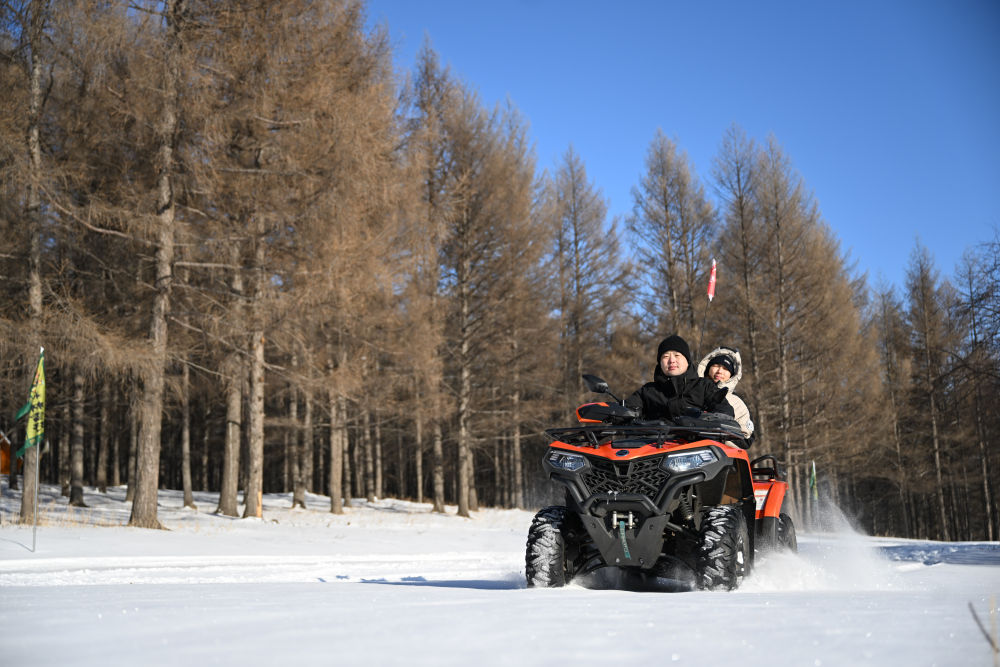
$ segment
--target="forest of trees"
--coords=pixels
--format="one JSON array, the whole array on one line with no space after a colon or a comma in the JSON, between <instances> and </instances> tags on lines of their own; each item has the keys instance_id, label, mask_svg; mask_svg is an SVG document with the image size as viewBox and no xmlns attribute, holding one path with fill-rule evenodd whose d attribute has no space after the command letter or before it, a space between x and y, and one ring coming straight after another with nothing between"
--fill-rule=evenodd
<instances>
[{"instance_id":1,"label":"forest of trees","mask_svg":"<svg viewBox=\"0 0 1000 667\"><path fill-rule=\"evenodd\" d=\"M942 539L997 539L994 471L1000 468L995 442L1000 432L1000 239L971 241L963 264L943 278L927 248L914 246L905 285L873 285L856 273L777 137L752 138L736 125L724 134L708 174L698 175L681 147L659 130L651 139L627 219L611 219L600 186L588 178L585 159L569 146L556 165L536 165L526 120L510 105L488 105L425 45L412 72L395 72L385 28L369 29L363 3L350 0L101 0L0 0L0 299L0 427L18 443L24 433L13 417L25 401L41 345L45 348L48 395L45 444L24 456L22 518L30 517L35 468L76 506L84 503L83 488L127 485L132 526L157 527L157 488L216 491L222 515L261 516L263 493L283 492L302 505L308 492L330 496L330 512L342 512L346 498L396 497L456 506L463 517L483 506L537 507L558 493L540 475L545 428L571 424L573 407L587 398L579 374L597 373L623 393L651 379L657 341L675 331L688 339L696 356L722 343L740 348L746 367L740 389L760 434L750 454L774 453L787 463L797 517L812 519L808 473L815 463L819 491L871 533ZM712 259L718 260L719 290L711 304L704 294Z\"/></svg>"}]
</instances>

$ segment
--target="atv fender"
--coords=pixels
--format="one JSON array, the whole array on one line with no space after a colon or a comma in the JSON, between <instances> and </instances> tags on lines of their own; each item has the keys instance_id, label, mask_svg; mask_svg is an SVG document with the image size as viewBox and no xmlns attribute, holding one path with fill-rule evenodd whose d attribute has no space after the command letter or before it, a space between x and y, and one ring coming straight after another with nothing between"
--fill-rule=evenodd
<instances>
[{"instance_id":1,"label":"atv fender","mask_svg":"<svg viewBox=\"0 0 1000 667\"><path fill-rule=\"evenodd\" d=\"M779 525L783 501L788 488L788 483L773 479L765 481L757 481L753 482L755 502L755 530L758 548L762 550L775 550L779 545Z\"/></svg>"},{"instance_id":2,"label":"atv fender","mask_svg":"<svg viewBox=\"0 0 1000 667\"><path fill-rule=\"evenodd\" d=\"M781 512L783 501L789 485L785 481L771 480L765 482L757 481L753 482L753 490L756 503L756 519L772 518L777 519Z\"/></svg>"}]
</instances>

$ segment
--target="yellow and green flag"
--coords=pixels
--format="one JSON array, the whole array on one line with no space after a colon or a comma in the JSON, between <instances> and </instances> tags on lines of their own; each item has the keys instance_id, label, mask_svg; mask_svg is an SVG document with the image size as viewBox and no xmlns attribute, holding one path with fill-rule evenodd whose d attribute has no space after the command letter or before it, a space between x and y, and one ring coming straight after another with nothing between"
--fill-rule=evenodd
<instances>
[{"instance_id":1,"label":"yellow and green flag","mask_svg":"<svg viewBox=\"0 0 1000 667\"><path fill-rule=\"evenodd\" d=\"M20 420L24 415L28 415L25 444L16 452L17 456L22 456L28 448L41 444L44 433L45 391L44 358L44 348L42 348L40 354L28 402L18 413L16 419Z\"/></svg>"}]
</instances>

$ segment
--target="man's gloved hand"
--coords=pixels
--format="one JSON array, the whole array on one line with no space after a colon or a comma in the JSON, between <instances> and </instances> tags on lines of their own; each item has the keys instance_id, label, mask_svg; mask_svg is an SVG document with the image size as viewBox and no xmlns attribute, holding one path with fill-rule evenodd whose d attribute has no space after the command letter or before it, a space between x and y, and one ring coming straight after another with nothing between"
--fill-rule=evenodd
<instances>
[{"instance_id":1,"label":"man's gloved hand","mask_svg":"<svg viewBox=\"0 0 1000 667\"><path fill-rule=\"evenodd\" d=\"M726 402L726 397L729 391L729 387L719 389L712 397L711 400L711 405L716 406L720 405Z\"/></svg>"}]
</instances>

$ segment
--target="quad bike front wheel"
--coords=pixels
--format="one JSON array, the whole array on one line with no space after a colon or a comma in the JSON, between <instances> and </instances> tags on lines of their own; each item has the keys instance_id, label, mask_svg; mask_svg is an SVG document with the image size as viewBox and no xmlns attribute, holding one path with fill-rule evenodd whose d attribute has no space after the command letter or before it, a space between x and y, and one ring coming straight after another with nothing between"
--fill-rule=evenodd
<instances>
[{"instance_id":1,"label":"quad bike front wheel","mask_svg":"<svg viewBox=\"0 0 1000 667\"><path fill-rule=\"evenodd\" d=\"M567 583L566 545L565 532L568 514L567 507L551 506L542 509L535 515L529 530L526 548L526 564L525 573L528 587L561 587Z\"/></svg>"},{"instance_id":2,"label":"quad bike front wheel","mask_svg":"<svg viewBox=\"0 0 1000 667\"><path fill-rule=\"evenodd\" d=\"M750 558L750 540L745 517L739 505L727 505L710 508L702 519L701 540L696 553L696 571L698 588L708 590L733 590L739 587L749 570Z\"/></svg>"}]
</instances>

